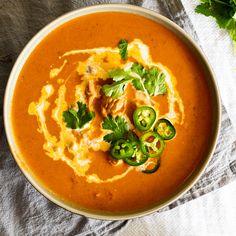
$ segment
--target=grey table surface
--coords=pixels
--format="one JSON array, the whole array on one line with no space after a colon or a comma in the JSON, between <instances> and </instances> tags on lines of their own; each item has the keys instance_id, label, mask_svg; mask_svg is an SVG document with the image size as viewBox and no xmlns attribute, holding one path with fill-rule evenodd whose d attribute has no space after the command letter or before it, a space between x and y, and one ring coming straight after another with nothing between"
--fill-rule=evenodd
<instances>
[{"instance_id":1,"label":"grey table surface","mask_svg":"<svg viewBox=\"0 0 236 236\"><path fill-rule=\"evenodd\" d=\"M34 35L43 27L57 17L71 10L91 5L105 3L127 3L145 7L156 11L169 18L178 24L198 42L198 38L180 0L151 0L107 1L91 0L87 1L71 0L43 0L39 1L35 0L0 0L0 108L1 106L0 115L0 235L113 235L122 228L128 225L129 221L107 221L91 219L81 216L73 214L57 206L46 199L30 185L20 171L11 155L6 139L3 123L3 98L6 85L10 71L16 59L20 52L30 39ZM226 184L235 179L236 173L236 140L232 133L233 128L228 115L224 107L222 107L222 120L220 136L218 142L214 155L206 170L198 182L185 194L181 198L162 210L165 211L191 200L216 189Z\"/></svg>"}]
</instances>

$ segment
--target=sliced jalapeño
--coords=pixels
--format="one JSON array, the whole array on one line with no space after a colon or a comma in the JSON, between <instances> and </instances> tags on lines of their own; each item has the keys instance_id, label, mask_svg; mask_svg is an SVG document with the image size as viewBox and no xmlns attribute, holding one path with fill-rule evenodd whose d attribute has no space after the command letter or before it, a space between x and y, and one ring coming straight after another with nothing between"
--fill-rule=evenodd
<instances>
[{"instance_id":1,"label":"sliced jalape\u00f1o","mask_svg":"<svg viewBox=\"0 0 236 236\"><path fill-rule=\"evenodd\" d=\"M141 150L143 153L145 155L152 158L157 157L161 155L164 149L165 145L164 141L158 133L156 132L150 131L152 132L148 132L141 136L140 140L141 142Z\"/></svg>"},{"instance_id":2,"label":"sliced jalape\u00f1o","mask_svg":"<svg viewBox=\"0 0 236 236\"><path fill-rule=\"evenodd\" d=\"M112 147L111 150L111 154L114 159L124 159L132 156L134 152L134 149L131 143L123 139L119 139Z\"/></svg>"},{"instance_id":3,"label":"sliced jalape\u00f1o","mask_svg":"<svg viewBox=\"0 0 236 236\"><path fill-rule=\"evenodd\" d=\"M156 114L155 110L151 107L147 106L143 106L138 108L134 111L133 118L134 124L137 129L141 131L145 131L149 130L152 126L156 119Z\"/></svg>"},{"instance_id":4,"label":"sliced jalape\u00f1o","mask_svg":"<svg viewBox=\"0 0 236 236\"><path fill-rule=\"evenodd\" d=\"M169 120L163 118L159 120L158 120L154 128L154 130L163 138L161 139L168 140L172 139L174 138L176 134L176 130L175 128Z\"/></svg>"}]
</instances>

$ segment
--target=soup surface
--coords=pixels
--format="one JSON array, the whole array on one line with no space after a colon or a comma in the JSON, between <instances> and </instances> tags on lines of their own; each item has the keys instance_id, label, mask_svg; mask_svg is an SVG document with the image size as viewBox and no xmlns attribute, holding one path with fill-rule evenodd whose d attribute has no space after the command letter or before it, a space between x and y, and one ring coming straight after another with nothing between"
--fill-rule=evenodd
<instances>
[{"instance_id":1,"label":"soup surface","mask_svg":"<svg viewBox=\"0 0 236 236\"><path fill-rule=\"evenodd\" d=\"M151 206L167 197L183 184L204 156L211 131L211 122L212 116L209 91L202 68L188 47L173 33L161 25L137 15L122 13L97 13L77 18L61 26L49 34L35 49L25 64L18 79L12 103L12 120L15 138L23 160L28 168L46 188L65 200L82 207L107 211L131 211Z\"/></svg>"}]
</instances>

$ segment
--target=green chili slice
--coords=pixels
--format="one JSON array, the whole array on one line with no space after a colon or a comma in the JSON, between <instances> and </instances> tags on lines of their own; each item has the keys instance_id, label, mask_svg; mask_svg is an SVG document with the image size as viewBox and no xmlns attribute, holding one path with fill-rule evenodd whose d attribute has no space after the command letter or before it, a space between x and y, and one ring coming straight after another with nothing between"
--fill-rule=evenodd
<instances>
[{"instance_id":1,"label":"green chili slice","mask_svg":"<svg viewBox=\"0 0 236 236\"><path fill-rule=\"evenodd\" d=\"M134 152L134 148L133 148L132 144L127 141L123 139L119 139L112 147L111 150L111 154L113 158L118 159L124 159L132 156Z\"/></svg>"},{"instance_id":2,"label":"green chili slice","mask_svg":"<svg viewBox=\"0 0 236 236\"><path fill-rule=\"evenodd\" d=\"M172 139L174 138L176 134L176 130L175 128L169 120L163 118L163 119L158 120L154 128L154 130L163 138L161 139L168 140Z\"/></svg>"},{"instance_id":3,"label":"green chili slice","mask_svg":"<svg viewBox=\"0 0 236 236\"><path fill-rule=\"evenodd\" d=\"M148 157L149 156L145 156L141 151L142 150L139 150L135 151L133 155L130 157L125 158L124 161L129 165L134 166L138 166L143 164L147 161Z\"/></svg>"},{"instance_id":4,"label":"green chili slice","mask_svg":"<svg viewBox=\"0 0 236 236\"><path fill-rule=\"evenodd\" d=\"M129 165L134 166L138 166L143 164L147 161L148 157L143 154L140 149L140 141L138 137L134 132L130 131L126 134L127 138L132 145L134 149L134 152L132 156L130 157L125 158L124 161Z\"/></svg>"},{"instance_id":5,"label":"green chili slice","mask_svg":"<svg viewBox=\"0 0 236 236\"><path fill-rule=\"evenodd\" d=\"M141 150L143 153L145 155L152 158L160 156L164 149L165 145L164 141L158 133L151 131L153 132L148 132L141 136L140 140L141 142Z\"/></svg>"},{"instance_id":6,"label":"green chili slice","mask_svg":"<svg viewBox=\"0 0 236 236\"><path fill-rule=\"evenodd\" d=\"M147 106L143 106L138 108L134 111L133 118L134 124L137 129L141 131L145 131L149 130L152 126L156 119L156 114L155 110L151 107Z\"/></svg>"},{"instance_id":7,"label":"green chili slice","mask_svg":"<svg viewBox=\"0 0 236 236\"><path fill-rule=\"evenodd\" d=\"M153 166L150 170L149 168L145 170L142 171L143 173L150 174L155 172L159 169L160 165L160 161L159 160L155 163L154 168Z\"/></svg>"}]
</instances>

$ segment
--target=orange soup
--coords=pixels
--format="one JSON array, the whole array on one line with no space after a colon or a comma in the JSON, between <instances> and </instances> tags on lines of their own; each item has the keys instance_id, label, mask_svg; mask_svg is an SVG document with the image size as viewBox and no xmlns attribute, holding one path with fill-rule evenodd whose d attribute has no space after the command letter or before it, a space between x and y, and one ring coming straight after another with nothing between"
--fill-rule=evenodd
<instances>
[{"instance_id":1,"label":"orange soup","mask_svg":"<svg viewBox=\"0 0 236 236\"><path fill-rule=\"evenodd\" d=\"M62 199L84 208L114 212L132 211L152 206L174 193L186 180L204 157L211 131L212 112L209 89L201 65L187 46L172 32L158 23L137 15L125 13L96 13L75 19L61 26L49 34L35 49L26 62L19 76L14 94L12 109L12 121L15 139L22 155L22 159L40 182L49 190Z\"/></svg>"}]
</instances>

